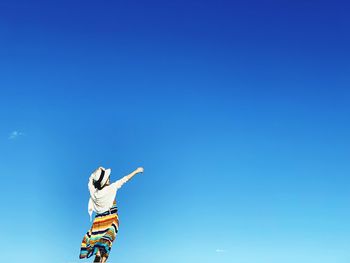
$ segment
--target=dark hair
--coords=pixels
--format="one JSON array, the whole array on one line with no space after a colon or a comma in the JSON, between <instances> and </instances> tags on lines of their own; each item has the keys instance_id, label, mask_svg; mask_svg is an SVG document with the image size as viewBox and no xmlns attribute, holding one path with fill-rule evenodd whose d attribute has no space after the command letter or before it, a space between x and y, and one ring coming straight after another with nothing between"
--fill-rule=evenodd
<instances>
[{"instance_id":1,"label":"dark hair","mask_svg":"<svg viewBox=\"0 0 350 263\"><path fill-rule=\"evenodd\" d=\"M101 183L98 181L94 181L93 183L95 188L99 190L103 189L104 186L101 187Z\"/></svg>"},{"instance_id":2,"label":"dark hair","mask_svg":"<svg viewBox=\"0 0 350 263\"><path fill-rule=\"evenodd\" d=\"M105 169L104 171L101 167L100 170L101 168L101 174L98 180L96 182L94 179L93 183L96 189L100 190L104 188L103 187L106 185L102 186L101 187L101 183L105 175Z\"/></svg>"}]
</instances>

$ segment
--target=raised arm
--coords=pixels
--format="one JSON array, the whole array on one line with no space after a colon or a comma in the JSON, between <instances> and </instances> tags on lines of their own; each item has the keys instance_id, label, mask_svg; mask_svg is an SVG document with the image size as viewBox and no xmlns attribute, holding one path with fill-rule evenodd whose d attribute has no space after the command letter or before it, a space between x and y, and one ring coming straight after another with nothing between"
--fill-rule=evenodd
<instances>
[{"instance_id":1,"label":"raised arm","mask_svg":"<svg viewBox=\"0 0 350 263\"><path fill-rule=\"evenodd\" d=\"M144 171L143 167L140 167L138 168L131 173L123 177L123 179L127 180L125 181L127 182L129 180L138 173L142 173Z\"/></svg>"},{"instance_id":2,"label":"raised arm","mask_svg":"<svg viewBox=\"0 0 350 263\"><path fill-rule=\"evenodd\" d=\"M118 180L114 183L117 189L121 188L122 185L128 181L137 174L139 173L143 173L144 170L143 167L140 167L138 168L129 174Z\"/></svg>"}]
</instances>

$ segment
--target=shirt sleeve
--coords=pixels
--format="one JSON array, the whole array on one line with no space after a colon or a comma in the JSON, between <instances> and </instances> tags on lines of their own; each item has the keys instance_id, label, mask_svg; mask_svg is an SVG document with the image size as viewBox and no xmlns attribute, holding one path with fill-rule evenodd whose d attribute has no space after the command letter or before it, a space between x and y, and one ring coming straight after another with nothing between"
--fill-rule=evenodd
<instances>
[{"instance_id":1,"label":"shirt sleeve","mask_svg":"<svg viewBox=\"0 0 350 263\"><path fill-rule=\"evenodd\" d=\"M111 184L116 190L117 190L122 187L122 185L128 181L127 176L124 176L124 177Z\"/></svg>"}]
</instances>

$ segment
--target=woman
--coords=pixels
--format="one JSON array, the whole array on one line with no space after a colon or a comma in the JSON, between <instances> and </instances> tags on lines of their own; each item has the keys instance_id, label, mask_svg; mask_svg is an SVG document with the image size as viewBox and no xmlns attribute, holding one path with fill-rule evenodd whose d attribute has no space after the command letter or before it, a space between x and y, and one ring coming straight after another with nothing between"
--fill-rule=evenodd
<instances>
[{"instance_id":1,"label":"woman","mask_svg":"<svg viewBox=\"0 0 350 263\"><path fill-rule=\"evenodd\" d=\"M110 178L111 169L106 169L102 167L98 167L91 175L89 179L88 186L90 193L90 197L88 205L88 211L90 215L90 221L93 210L96 214L92 226L88 232L84 236L81 245L80 258L89 258L95 254L95 258L94 262L98 262L105 263L108 257L114 240L118 231L119 223L116 202L116 192L125 183L138 173L143 173L144 169L140 167L128 175L115 182L110 184Z\"/></svg>"}]
</instances>

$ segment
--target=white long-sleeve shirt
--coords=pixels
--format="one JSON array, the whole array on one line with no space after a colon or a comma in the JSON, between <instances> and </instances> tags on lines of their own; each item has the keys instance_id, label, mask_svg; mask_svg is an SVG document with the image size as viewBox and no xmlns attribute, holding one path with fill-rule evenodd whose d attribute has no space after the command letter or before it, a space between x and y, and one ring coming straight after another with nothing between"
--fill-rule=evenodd
<instances>
[{"instance_id":1,"label":"white long-sleeve shirt","mask_svg":"<svg viewBox=\"0 0 350 263\"><path fill-rule=\"evenodd\" d=\"M109 185L104 187L100 190L96 189L93 184L93 175L91 175L89 179L88 186L88 187L90 194L90 198L88 204L88 212L90 216L90 222L92 219L92 212L101 213L105 212L110 209L113 205L114 200L116 197L117 190L121 188L124 183L128 181L127 176L124 176L124 177Z\"/></svg>"}]
</instances>

